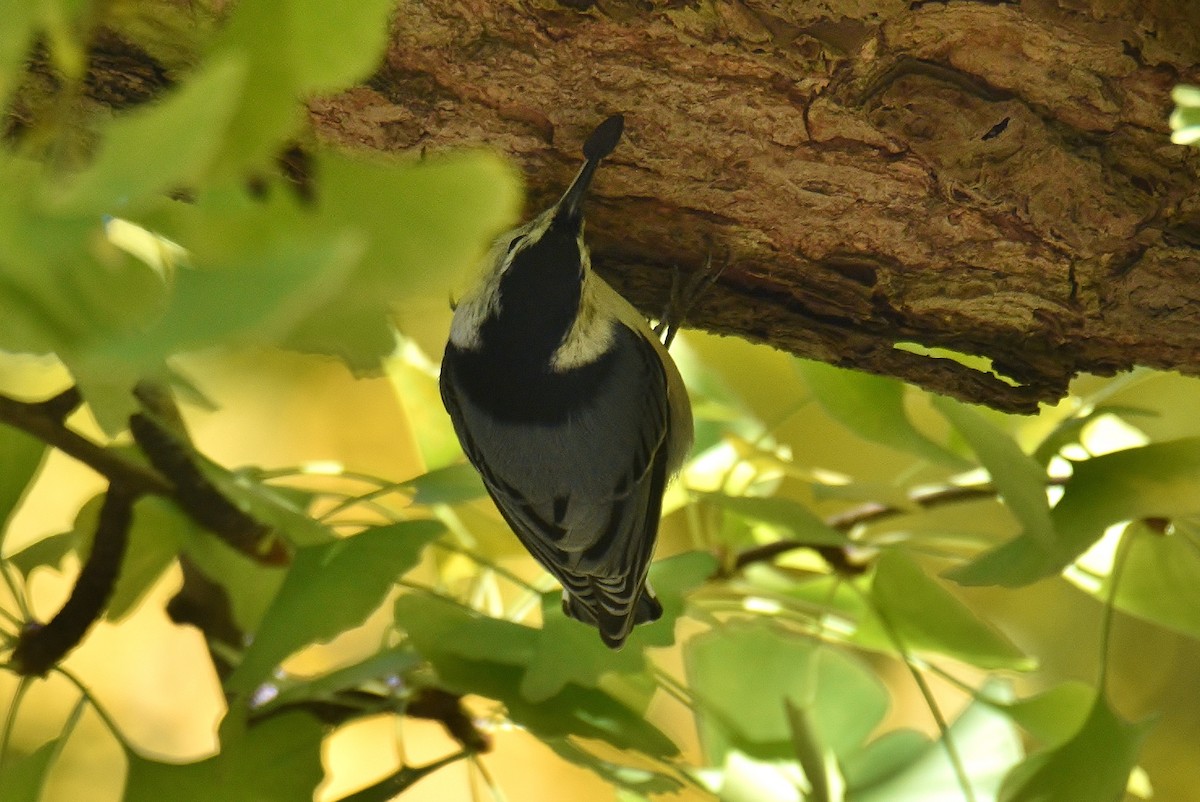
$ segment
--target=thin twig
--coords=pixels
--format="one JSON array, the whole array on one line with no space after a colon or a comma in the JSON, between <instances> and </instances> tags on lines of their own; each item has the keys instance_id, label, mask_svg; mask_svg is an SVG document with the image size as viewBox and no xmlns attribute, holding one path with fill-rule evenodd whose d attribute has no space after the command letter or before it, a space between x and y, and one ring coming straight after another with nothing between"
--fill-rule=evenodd
<instances>
[{"instance_id":1,"label":"thin twig","mask_svg":"<svg viewBox=\"0 0 1200 802\"><path fill-rule=\"evenodd\" d=\"M339 802L385 802L401 794L421 779L447 766L473 755L471 751L461 751L420 767L405 766L393 774L374 784L342 798Z\"/></svg>"},{"instance_id":2,"label":"thin twig","mask_svg":"<svg viewBox=\"0 0 1200 802\"><path fill-rule=\"evenodd\" d=\"M976 485L940 487L932 490L917 490L910 493L909 500L922 511L950 504L995 497L999 492L992 483ZM825 523L832 528L844 532L848 532L859 526L912 513L912 509L875 502L867 502L827 518ZM799 539L784 539L746 550L738 554L734 566L736 571L754 563L768 562L781 555L802 548L814 548L812 543ZM841 549L819 549L825 558L843 556ZM1047 479L1047 486L1062 485L1067 480L1055 477ZM847 566L853 571L856 567L847 561Z\"/></svg>"}]
</instances>

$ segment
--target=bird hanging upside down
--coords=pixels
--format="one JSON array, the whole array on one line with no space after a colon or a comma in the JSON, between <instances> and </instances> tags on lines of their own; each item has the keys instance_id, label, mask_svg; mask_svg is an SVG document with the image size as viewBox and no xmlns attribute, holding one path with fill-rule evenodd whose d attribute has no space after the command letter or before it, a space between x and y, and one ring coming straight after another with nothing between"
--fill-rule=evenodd
<instances>
[{"instance_id":1,"label":"bird hanging upside down","mask_svg":"<svg viewBox=\"0 0 1200 802\"><path fill-rule=\"evenodd\" d=\"M657 621L663 609L646 581L657 533L666 481L681 467L693 441L692 414L682 379L665 346L643 316L593 271L584 238L582 204L599 162L614 150L623 132L624 118L616 114L600 124L583 144L584 164L560 200L530 221L500 237L490 251L480 282L457 304L442 364L440 392L465 452L503 516L525 547L563 585L563 609L568 616L597 627L605 644L620 649L635 624ZM665 342L669 343L675 326L667 324Z\"/></svg>"}]
</instances>

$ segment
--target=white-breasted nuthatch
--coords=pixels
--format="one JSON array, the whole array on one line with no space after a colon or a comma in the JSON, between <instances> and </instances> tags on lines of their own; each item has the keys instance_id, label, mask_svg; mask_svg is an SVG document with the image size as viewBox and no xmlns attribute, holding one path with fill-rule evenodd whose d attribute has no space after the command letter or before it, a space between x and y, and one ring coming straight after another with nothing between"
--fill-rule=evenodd
<instances>
[{"instance_id":1,"label":"white-breasted nuthatch","mask_svg":"<svg viewBox=\"0 0 1200 802\"><path fill-rule=\"evenodd\" d=\"M613 115L598 126L583 145L584 164L560 200L527 223L500 237L489 252L481 281L457 304L442 364L440 392L463 447L501 513L526 548L562 584L564 613L598 628L605 645L619 649L635 624L658 620L663 608L645 581L657 535L664 487L685 459L694 438L691 409L680 374L664 346L643 316L593 271L583 233L582 204L599 162L613 151L623 131L623 116Z\"/></svg>"}]
</instances>

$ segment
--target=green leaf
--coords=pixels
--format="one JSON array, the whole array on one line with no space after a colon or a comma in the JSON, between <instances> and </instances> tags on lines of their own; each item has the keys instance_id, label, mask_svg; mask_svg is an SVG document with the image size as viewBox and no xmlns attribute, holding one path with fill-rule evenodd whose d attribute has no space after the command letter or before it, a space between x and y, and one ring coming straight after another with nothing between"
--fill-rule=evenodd
<instances>
[{"instance_id":1,"label":"green leaf","mask_svg":"<svg viewBox=\"0 0 1200 802\"><path fill-rule=\"evenodd\" d=\"M163 279L154 269L126 254L104 238L104 222L98 214L64 216L48 209L43 190L45 166L11 157L0 150L0 184L7 190L0 194L0 349L16 353L76 355L109 340L146 327L161 310L165 292Z\"/></svg>"},{"instance_id":2,"label":"green leaf","mask_svg":"<svg viewBox=\"0 0 1200 802\"><path fill-rule=\"evenodd\" d=\"M44 537L36 541L9 558L9 561L27 580L36 567L52 567L61 570L61 564L66 555L74 551L79 543L78 534L74 530Z\"/></svg>"},{"instance_id":3,"label":"green leaf","mask_svg":"<svg viewBox=\"0 0 1200 802\"><path fill-rule=\"evenodd\" d=\"M329 300L353 268L362 252L362 243L352 234L316 240L298 234L290 238L260 243L234 256L232 262L216 267L199 266L177 272L165 312L150 329L127 336L99 353L96 358L114 362L154 366L175 353L235 341L267 345L285 339L302 321Z\"/></svg>"},{"instance_id":4,"label":"green leaf","mask_svg":"<svg viewBox=\"0 0 1200 802\"><path fill-rule=\"evenodd\" d=\"M0 32L0 108L9 108L9 97L24 73L35 27L38 4L24 0L0 0L0 19L4 19L4 25Z\"/></svg>"},{"instance_id":5,"label":"green leaf","mask_svg":"<svg viewBox=\"0 0 1200 802\"><path fill-rule=\"evenodd\" d=\"M39 802L52 765L62 745L61 739L57 738L44 743L30 754L19 757L8 754L0 770L0 798L7 802Z\"/></svg>"},{"instance_id":6,"label":"green leaf","mask_svg":"<svg viewBox=\"0 0 1200 802\"><path fill-rule=\"evenodd\" d=\"M727 751L733 749L760 760L793 757L792 731L785 702L804 712L811 721L817 739L835 754L851 754L882 720L888 706L886 691L874 676L849 656L823 647L761 619L749 622L730 623L690 640L684 650L689 684L698 698L702 738L708 763L721 764ZM753 681L746 681L748 667L753 667Z\"/></svg>"},{"instance_id":7,"label":"green leaf","mask_svg":"<svg viewBox=\"0 0 1200 802\"><path fill-rule=\"evenodd\" d=\"M0 554L3 554L3 544L12 516L32 484L39 471L46 453L46 447L43 442L20 430L7 425L0 425Z\"/></svg>"},{"instance_id":8,"label":"green leaf","mask_svg":"<svg viewBox=\"0 0 1200 802\"><path fill-rule=\"evenodd\" d=\"M330 3L325 0L278 0L274 4L284 23L287 37L286 50L276 56L287 56L298 89L304 94L337 90L366 78L378 66L388 40L389 18L395 6L392 0L358 0L352 3Z\"/></svg>"},{"instance_id":9,"label":"green leaf","mask_svg":"<svg viewBox=\"0 0 1200 802\"><path fill-rule=\"evenodd\" d=\"M1048 479L1045 468L1023 452L1007 434L969 407L946 397L934 395L933 404L951 423L962 436L987 470L1001 497L1023 527L1023 535L1046 548L1051 548L1055 538L1046 488Z\"/></svg>"},{"instance_id":10,"label":"green leaf","mask_svg":"<svg viewBox=\"0 0 1200 802\"><path fill-rule=\"evenodd\" d=\"M1136 765L1141 745L1149 730L1149 721L1131 725L1114 713L1103 696L1097 696L1089 714L1076 734L1060 746L1033 755L1013 770L1005 780L999 796L999 802L1041 802L1046 799L1058 802L1119 802L1123 797L1130 773Z\"/></svg>"},{"instance_id":11,"label":"green leaf","mask_svg":"<svg viewBox=\"0 0 1200 802\"><path fill-rule=\"evenodd\" d=\"M716 559L706 552L689 552L652 564L649 580L663 606L663 615L658 621L635 628L623 648L615 652L604 646L594 628L569 618L561 611L561 590L543 595L543 626L521 685L521 691L527 700L536 703L560 692L568 683L584 687L600 687L603 676L610 674L635 674L646 670L647 660L645 649L652 646L669 647L674 641L674 626L683 611L685 594L700 584L716 570Z\"/></svg>"},{"instance_id":12,"label":"green leaf","mask_svg":"<svg viewBox=\"0 0 1200 802\"><path fill-rule=\"evenodd\" d=\"M369 529L356 535L327 544L299 549L283 585L264 617L241 663L227 681L226 686L231 691L249 692L259 683L286 657L303 646L330 639L345 630L358 625L378 606L399 577L417 564L424 547L443 532L442 525L432 521L410 521Z\"/></svg>"},{"instance_id":13,"label":"green leaf","mask_svg":"<svg viewBox=\"0 0 1200 802\"><path fill-rule=\"evenodd\" d=\"M296 712L281 713L247 727L243 713L231 712L225 718L220 731L221 751L217 755L199 762L180 764L157 762L127 749L128 772L123 802L158 802L169 799L175 802L210 802L217 799L227 802L291 802L312 799L315 788L322 779L321 748L326 729L309 715Z\"/></svg>"},{"instance_id":14,"label":"green leaf","mask_svg":"<svg viewBox=\"0 0 1200 802\"><path fill-rule=\"evenodd\" d=\"M1174 523L1174 532L1165 535L1138 522L1131 523L1122 537L1133 539L1128 544L1115 600L1117 609L1200 640L1200 534L1193 523L1177 519ZM1082 589L1099 600L1106 601L1110 598L1112 577L1110 573L1099 583L1074 582Z\"/></svg>"},{"instance_id":15,"label":"green leaf","mask_svg":"<svg viewBox=\"0 0 1200 802\"><path fill-rule=\"evenodd\" d=\"M469 463L460 463L431 471L400 484L399 488L411 493L413 503L425 505L446 504L451 505L458 504L484 497L486 492L477 471Z\"/></svg>"},{"instance_id":16,"label":"green leaf","mask_svg":"<svg viewBox=\"0 0 1200 802\"><path fill-rule=\"evenodd\" d=\"M986 705L975 703L967 708L949 728L951 738L957 749L976 799L980 801L995 799L995 794L1006 774L1022 757L1020 737L1009 720ZM948 758L944 744L938 741L928 744L924 750L899 767L899 771L866 787L852 784L847 795L848 802L960 802L964 799L963 790ZM917 744L911 736L905 736L905 744L891 744L905 750ZM1059 802L1058 797L1046 797L1047 801Z\"/></svg>"},{"instance_id":17,"label":"green leaf","mask_svg":"<svg viewBox=\"0 0 1200 802\"><path fill-rule=\"evenodd\" d=\"M395 391L396 400L403 408L410 432L417 445L424 465L434 469L443 468L462 460L462 451L451 421L441 402L437 365L426 355L412 339L398 335L399 344L393 354L383 360L385 372Z\"/></svg>"},{"instance_id":18,"label":"green leaf","mask_svg":"<svg viewBox=\"0 0 1200 802\"><path fill-rule=\"evenodd\" d=\"M1028 698L1005 703L988 702L1003 712L1045 746L1056 747L1064 743L1080 730L1091 712L1096 696L1096 689L1082 682L1068 681Z\"/></svg>"},{"instance_id":19,"label":"green leaf","mask_svg":"<svg viewBox=\"0 0 1200 802\"><path fill-rule=\"evenodd\" d=\"M981 619L966 605L923 571L915 562L900 550L892 549L881 553L871 585L871 594L878 608L896 630L905 646L910 649L935 651L983 668L1031 669L1035 665L1010 640ZM869 617L862 622L863 630L879 624Z\"/></svg>"},{"instance_id":20,"label":"green leaf","mask_svg":"<svg viewBox=\"0 0 1200 802\"><path fill-rule=\"evenodd\" d=\"M338 694L374 684L383 684L391 677L402 677L423 663L421 657L408 644L385 649L357 663L310 678L300 679L289 676L275 683L277 694L254 712L259 717L268 715L273 711L293 704L334 699Z\"/></svg>"},{"instance_id":21,"label":"green leaf","mask_svg":"<svg viewBox=\"0 0 1200 802\"><path fill-rule=\"evenodd\" d=\"M243 59L218 58L203 66L199 73L161 100L141 107L111 123L103 134L99 151L93 163L79 175L62 200L66 208L79 212L114 213L123 206L153 198L171 189L189 185L203 177L222 144L227 126L240 95L246 69Z\"/></svg>"},{"instance_id":22,"label":"green leaf","mask_svg":"<svg viewBox=\"0 0 1200 802\"><path fill-rule=\"evenodd\" d=\"M265 0L237 5L212 45L215 57L239 57L247 59L247 81L235 113L223 160L231 175L248 168L263 167L284 144L301 130L304 120L303 103L312 93L333 91L366 77L382 57L389 30L388 16L394 6L386 0L368 0L352 3L325 3L318 0Z\"/></svg>"},{"instance_id":23,"label":"green leaf","mask_svg":"<svg viewBox=\"0 0 1200 802\"><path fill-rule=\"evenodd\" d=\"M708 776L716 775L719 781L712 784L721 802L801 802L805 800L800 790L803 779L796 767L785 761L768 761L760 760L735 749L724 754L719 772L705 772Z\"/></svg>"},{"instance_id":24,"label":"green leaf","mask_svg":"<svg viewBox=\"0 0 1200 802\"><path fill-rule=\"evenodd\" d=\"M698 494L699 499L712 504L747 521L766 524L782 530L798 540L813 546L845 546L850 542L845 534L829 526L798 502L780 497L731 496L719 493Z\"/></svg>"},{"instance_id":25,"label":"green leaf","mask_svg":"<svg viewBox=\"0 0 1200 802\"><path fill-rule=\"evenodd\" d=\"M305 547L332 543L338 538L328 527L315 520L305 512L309 496L266 484L254 468L232 471L201 458L197 461L205 476L214 484L224 497L232 501L256 520L270 527L294 546Z\"/></svg>"},{"instance_id":26,"label":"green leaf","mask_svg":"<svg viewBox=\"0 0 1200 802\"><path fill-rule=\"evenodd\" d=\"M194 568L205 578L217 585L229 606L233 620L241 633L252 633L257 631L266 613L287 576L287 568L263 565L211 535L191 539L185 548L190 568Z\"/></svg>"},{"instance_id":27,"label":"green leaf","mask_svg":"<svg viewBox=\"0 0 1200 802\"><path fill-rule=\"evenodd\" d=\"M521 691L526 664L532 659L541 631L511 622L485 617L439 597L408 594L396 600L395 619L420 653L432 664L442 687L459 694L475 694L503 702L510 718L544 740L576 736L600 740L621 749L632 749L665 759L679 751L667 736L646 720L643 710L634 710L605 691L568 684L557 693L538 702L530 702Z\"/></svg>"},{"instance_id":28,"label":"green leaf","mask_svg":"<svg viewBox=\"0 0 1200 802\"><path fill-rule=\"evenodd\" d=\"M847 787L856 792L886 783L893 777L902 774L910 764L914 763L929 750L931 742L923 733L909 729L899 729L885 733L864 746L860 751L847 757L841 766Z\"/></svg>"},{"instance_id":29,"label":"green leaf","mask_svg":"<svg viewBox=\"0 0 1200 802\"><path fill-rule=\"evenodd\" d=\"M1084 414L1068 418L1056 426L1039 444L1033 455L1033 459L1040 464L1045 465L1068 445L1079 443L1083 431L1088 424L1107 415L1112 415L1119 418L1148 417L1157 416L1155 412L1146 408L1127 405L1103 404L1092 408Z\"/></svg>"},{"instance_id":30,"label":"green leaf","mask_svg":"<svg viewBox=\"0 0 1200 802\"><path fill-rule=\"evenodd\" d=\"M962 584L1021 586L1057 573L1079 556L1101 537L1108 526L1124 521L1152 517L1172 518L1200 514L1200 438L1185 438L1115 452L1076 463L1063 495L1051 514L1057 538L1053 548L1048 550L1026 536L1021 536L985 553L966 565L948 572L947 576Z\"/></svg>"},{"instance_id":31,"label":"green leaf","mask_svg":"<svg viewBox=\"0 0 1200 802\"><path fill-rule=\"evenodd\" d=\"M965 460L925 436L913 426L904 410L904 384L897 380L835 367L821 362L796 360L796 367L825 411L834 419L862 438L932 462L958 469L970 467Z\"/></svg>"},{"instance_id":32,"label":"green leaf","mask_svg":"<svg viewBox=\"0 0 1200 802\"><path fill-rule=\"evenodd\" d=\"M519 181L509 165L488 152L461 153L418 161L370 161L330 152L318 153L316 171L321 177L321 224L331 232L355 231L366 248L356 271L335 296L288 338L290 347L342 356L355 369L373 369L396 348L389 319L395 310L403 323L405 300L421 297L442 300L464 285L498 231L512 222L520 205Z\"/></svg>"}]
</instances>

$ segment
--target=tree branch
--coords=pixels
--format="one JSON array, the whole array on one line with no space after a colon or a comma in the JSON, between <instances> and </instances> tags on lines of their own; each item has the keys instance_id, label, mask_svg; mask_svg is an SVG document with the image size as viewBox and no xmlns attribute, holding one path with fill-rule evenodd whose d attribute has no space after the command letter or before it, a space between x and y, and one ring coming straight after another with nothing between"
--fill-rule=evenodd
<instances>
[{"instance_id":1,"label":"tree branch","mask_svg":"<svg viewBox=\"0 0 1200 802\"><path fill-rule=\"evenodd\" d=\"M739 552L734 563L734 570L740 570L754 563L768 562L783 554L802 548L810 548L818 552L836 570L842 573L862 573L866 569L854 560L841 548L815 545L798 539L784 539ZM977 485L941 487L935 489L913 491L909 497L913 504L924 510L961 502L995 497L999 493L992 483ZM911 509L874 502L868 502L827 518L825 524L841 532L849 532L858 526L912 513ZM1047 485L1061 485L1064 479L1050 479Z\"/></svg>"},{"instance_id":2,"label":"tree branch","mask_svg":"<svg viewBox=\"0 0 1200 802\"><path fill-rule=\"evenodd\" d=\"M111 481L119 483L135 493L171 497L175 491L173 483L156 471L123 456L114 450L98 445L69 428L64 422L66 401L74 398L69 390L45 401L32 403L18 401L0 394L0 421L26 432L88 466Z\"/></svg>"},{"instance_id":3,"label":"tree branch","mask_svg":"<svg viewBox=\"0 0 1200 802\"><path fill-rule=\"evenodd\" d=\"M17 673L26 676L42 676L77 645L103 612L113 591L125 553L137 493L113 482L105 495L97 523L92 547L68 598L56 615L45 625L30 621L21 633L12 655L11 662Z\"/></svg>"}]
</instances>

